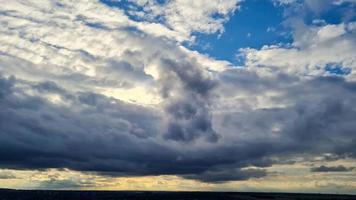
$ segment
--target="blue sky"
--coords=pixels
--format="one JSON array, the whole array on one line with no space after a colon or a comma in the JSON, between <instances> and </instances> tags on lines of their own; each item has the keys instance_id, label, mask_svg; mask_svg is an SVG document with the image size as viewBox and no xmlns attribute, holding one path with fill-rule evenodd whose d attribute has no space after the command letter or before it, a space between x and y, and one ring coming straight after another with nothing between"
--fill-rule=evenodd
<instances>
[{"instance_id":1,"label":"blue sky","mask_svg":"<svg viewBox=\"0 0 356 200\"><path fill-rule=\"evenodd\" d=\"M295 1L302 7L293 11L288 5L278 3L278 1L264 0L249 0L243 1L239 4L240 8L229 14L229 20L225 22L223 31L210 34L195 32L191 34L196 38L194 42L187 42L183 43L186 47L200 52L216 59L230 61L233 65L242 66L244 62L243 56L239 56L239 50L243 48L250 48L259 49L263 47L272 45L287 46L293 43L292 30L286 21L290 17L300 17L306 25L312 25L338 24L345 22L355 21L356 17L352 13L356 6L350 2L343 2L330 6L329 2L325 3L315 3L322 7L317 10L310 9L303 7L301 5L304 1ZM138 6L134 3L125 0L121 1L101 0L101 2L111 7L123 9L130 18L137 21L145 21L146 19L130 14L129 10L144 11L143 7ZM148 20L152 22L164 23L161 17ZM166 1L156 1L160 4L164 4Z\"/></svg>"},{"instance_id":2,"label":"blue sky","mask_svg":"<svg viewBox=\"0 0 356 200\"><path fill-rule=\"evenodd\" d=\"M230 61L232 63L238 65L243 63L236 57L240 48L244 48L248 47L255 48L260 48L265 45L284 44L292 42L289 29L283 25L284 17L284 11L283 7L277 6L270 0L251 0L247 1L243 1L240 5L241 8L230 14L230 18L224 25L224 31L210 34L196 32L192 34L196 37L196 41L192 44L191 42L188 42L184 45L192 49L208 55L217 59ZM142 11L142 7L134 6L135 4L125 1L100 0L104 3L111 7L115 7L124 9L128 9L133 7L137 10ZM133 15L128 15L133 19L139 21L143 21L146 20Z\"/></svg>"},{"instance_id":3,"label":"blue sky","mask_svg":"<svg viewBox=\"0 0 356 200\"><path fill-rule=\"evenodd\" d=\"M212 34L194 34L197 38L195 43L192 48L209 55L217 59L227 60L236 65L244 65L243 60L238 56L240 48L250 48L259 49L266 45L290 45L293 41L292 30L285 21L291 15L285 5L277 5L276 1L264 0L250 0L244 1L240 4L241 8L232 14L230 20L224 24L224 32ZM292 17L301 17L305 23L310 25L337 24L344 22L356 21L356 16L349 13L356 10L355 5L349 2L345 2L335 6L330 7L325 5L326 9L316 12L310 10L298 11L292 14ZM321 24L315 21L322 21Z\"/></svg>"},{"instance_id":4,"label":"blue sky","mask_svg":"<svg viewBox=\"0 0 356 200\"><path fill-rule=\"evenodd\" d=\"M241 4L241 9L232 14L231 19L224 25L225 29L222 34L218 33L209 35L201 34L196 34L197 38L197 43L192 48L218 59L227 60L237 65L242 64L237 58L237 54L239 53L239 49L248 47L253 48L260 48L265 45L282 44L287 44L293 41L292 40L288 28L283 25L284 18L283 15L283 8L274 6L273 2L265 0L260 1L256 0L246 1Z\"/></svg>"}]
</instances>

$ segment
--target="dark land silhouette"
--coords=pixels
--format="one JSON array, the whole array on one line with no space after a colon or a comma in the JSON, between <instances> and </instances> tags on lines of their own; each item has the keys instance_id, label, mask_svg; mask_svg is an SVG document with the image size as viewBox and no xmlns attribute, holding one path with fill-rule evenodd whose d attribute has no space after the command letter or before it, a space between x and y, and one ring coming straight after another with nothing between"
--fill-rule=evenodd
<instances>
[{"instance_id":1,"label":"dark land silhouette","mask_svg":"<svg viewBox=\"0 0 356 200\"><path fill-rule=\"evenodd\" d=\"M22 190L0 189L0 200L266 200L332 200L356 200L356 195L346 195L324 194L312 194L290 193L262 193L240 192L166 192L134 191L72 191L38 190Z\"/></svg>"}]
</instances>

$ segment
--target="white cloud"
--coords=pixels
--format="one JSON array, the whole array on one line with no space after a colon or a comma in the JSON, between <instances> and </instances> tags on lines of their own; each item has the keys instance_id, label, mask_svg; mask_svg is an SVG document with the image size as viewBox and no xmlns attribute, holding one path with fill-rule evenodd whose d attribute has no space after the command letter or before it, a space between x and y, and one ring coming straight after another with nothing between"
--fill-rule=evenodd
<instances>
[{"instance_id":1,"label":"white cloud","mask_svg":"<svg viewBox=\"0 0 356 200\"><path fill-rule=\"evenodd\" d=\"M317 76L326 75L327 73L324 68L328 63L335 63L344 67L352 69L352 72L346 77L350 79L355 79L356 62L354 53L356 50L355 30L352 28L354 24L353 22L347 24L343 23L336 25L312 26L298 25L294 33L294 42L290 47L276 46L266 46L260 49L261 50L247 48L242 50L246 56L246 62L247 66L265 67L272 69L271 73L280 71L288 74L292 74L302 76Z\"/></svg>"},{"instance_id":2,"label":"white cloud","mask_svg":"<svg viewBox=\"0 0 356 200\"><path fill-rule=\"evenodd\" d=\"M143 15L142 19L150 19L154 21L155 17L161 19L168 28L188 37L190 37L193 32L198 32L209 33L222 32L224 29L223 25L238 7L239 0L219 0L207 2L203 0L190 1L180 0L175 0L167 1L164 3L159 3L153 0L145 0L137 1L133 0L132 2L139 6L142 6L146 14ZM132 12L138 16L142 15L142 11Z\"/></svg>"},{"instance_id":3,"label":"white cloud","mask_svg":"<svg viewBox=\"0 0 356 200\"><path fill-rule=\"evenodd\" d=\"M13 1L9 3L4 1L2 7L0 47L2 64L7 66L1 72L8 74L15 74L19 77L34 81L45 80L49 77L53 80L68 86L73 90L89 89L127 101L149 104L156 104L162 100L157 96L155 83L152 76L146 72L153 68L152 59L159 51L165 57L176 58L188 56L192 59L197 59L199 64L210 69L221 69L229 64L225 62L214 61L206 56L195 53L183 47L179 47L174 42L188 39L185 35L157 23L131 21L120 9L113 9L95 1L63 1L59 2L53 1ZM226 6L219 8L223 13L228 12ZM145 39L147 34L151 37L156 39L149 40ZM202 14L207 21L208 15ZM168 37L168 39L159 39L159 37ZM207 22L201 21L203 27ZM135 27L138 31L128 29Z\"/></svg>"}]
</instances>

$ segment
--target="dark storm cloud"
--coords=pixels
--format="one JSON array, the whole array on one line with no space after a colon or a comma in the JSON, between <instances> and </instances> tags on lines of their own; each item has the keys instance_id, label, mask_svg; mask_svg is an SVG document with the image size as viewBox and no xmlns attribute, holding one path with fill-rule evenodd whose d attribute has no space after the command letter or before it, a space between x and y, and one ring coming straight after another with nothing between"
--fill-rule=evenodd
<instances>
[{"instance_id":1,"label":"dark storm cloud","mask_svg":"<svg viewBox=\"0 0 356 200\"><path fill-rule=\"evenodd\" d=\"M222 130L224 134L220 140L205 147L190 145L161 140L167 137L167 133L158 131L162 116L153 110L115 100L98 94L85 92L72 93L65 90L53 82L45 82L27 86L42 94L57 94L68 106L55 105L41 97L26 95L16 83L26 84L14 77L8 78L1 77L0 81L1 85L0 139L0 158L2 167L20 169L66 168L83 171L92 171L111 176L170 175L178 175L185 178L218 183L228 181L262 177L268 174L264 168L283 161L275 157L292 157L299 154L316 155L331 153L337 157L342 157L356 155L353 147L356 114L354 103L356 99L354 82L347 82L341 78L321 78L307 81L299 85L294 85L280 97L294 102L287 108L257 109L246 112L223 114L224 127ZM173 99L169 99L166 112L180 123L175 127L170 122L171 134L183 127L185 130L202 131L202 137L211 127L210 122L204 121L209 112L198 110L209 106L210 102L194 98L204 97L208 92L199 93L195 96L190 94L189 91L182 94L184 98L177 103ZM189 135L177 141L188 141L197 139ZM282 124L277 131L273 129L274 124ZM241 135L245 136L243 140L235 140ZM228 138L229 134L235 134L234 138ZM193 98L190 102L187 97ZM258 168L247 168L253 166Z\"/></svg>"},{"instance_id":2,"label":"dark storm cloud","mask_svg":"<svg viewBox=\"0 0 356 200\"><path fill-rule=\"evenodd\" d=\"M355 156L355 150L350 146L356 138L355 132L356 128L356 112L355 105L356 97L355 82L346 82L343 78L337 77L327 77L323 78L317 78L307 82L306 84L298 88L292 88L288 91L287 96L294 99L295 103L294 109L296 114L296 118L293 124L289 128L290 132L288 134L297 142L303 142L302 147L313 147L313 151L322 152L329 151L333 153ZM304 94L301 96L298 94Z\"/></svg>"},{"instance_id":3,"label":"dark storm cloud","mask_svg":"<svg viewBox=\"0 0 356 200\"><path fill-rule=\"evenodd\" d=\"M334 166L327 166L321 165L323 166L315 167L311 168L311 171L314 172L348 172L353 170L355 168L351 167L349 168L342 165Z\"/></svg>"},{"instance_id":4,"label":"dark storm cloud","mask_svg":"<svg viewBox=\"0 0 356 200\"><path fill-rule=\"evenodd\" d=\"M188 175L184 175L183 177L188 179L192 179L199 180L203 182L216 183L222 183L228 181L245 180L253 178L259 178L263 177L267 175L267 172L263 169L242 169L236 168L238 169L222 169L214 171L212 170L206 171L202 173L198 174Z\"/></svg>"},{"instance_id":5,"label":"dark storm cloud","mask_svg":"<svg viewBox=\"0 0 356 200\"><path fill-rule=\"evenodd\" d=\"M67 96L61 96L66 102L70 102L72 107L68 108L54 105L39 97L25 96L19 89L14 87L15 78L8 79L1 78L2 86L1 91L2 95L0 116L1 120L0 132L1 140L0 155L2 161L0 165L17 168L28 168L69 167L77 169L88 167L88 169L96 165L100 168L99 164L94 163L88 164L94 160L98 161L108 159L114 156L125 158L139 156L134 154L144 154L146 147L154 149L160 145L147 141L141 141L141 139L137 139L136 133L144 129L146 133L139 138L147 138L151 137L157 133L155 122L159 118L152 111L138 106L128 105L122 102L111 99L92 93L80 93L76 94L74 99L65 99ZM126 155L121 149L125 149L132 154ZM150 152L155 150L147 150ZM90 167L87 165L94 165Z\"/></svg>"},{"instance_id":6,"label":"dark storm cloud","mask_svg":"<svg viewBox=\"0 0 356 200\"><path fill-rule=\"evenodd\" d=\"M355 82L347 81L341 77L318 77L304 81L298 81L278 75L273 80L275 85L266 86L271 80L253 75L255 82L246 82L244 77L228 74L234 71L230 71L221 79L234 87L222 88L228 96L233 89L238 89L243 94L249 94L250 91L261 91L260 95L263 97L264 93L273 92L280 94L270 100L288 105L281 108L272 108L252 109L248 103L241 112L227 114L221 116L223 124L222 130L225 130L227 134L237 134L248 140L253 140L254 142L269 141L271 146L279 145L282 148L280 153L276 152L270 154L282 155L308 153L306 154L315 155L325 153L334 153L341 157L355 155L355 150L351 147L355 144L356 116L355 104L356 98ZM253 103L254 99L249 96L246 101L250 98ZM266 83L262 86L255 83ZM264 86L264 90L259 89Z\"/></svg>"},{"instance_id":7,"label":"dark storm cloud","mask_svg":"<svg viewBox=\"0 0 356 200\"><path fill-rule=\"evenodd\" d=\"M152 110L125 103L96 94L83 92L75 93L68 92L53 82L45 82L34 85L29 84L27 88L39 92L43 95L56 93L70 107L53 104L40 96L30 96L25 94L21 87L16 86L16 82L27 83L13 78L0 77L1 83L0 142L0 165L5 168L26 169L66 168L83 171L93 171L112 174L118 176L157 175L165 174L180 175L204 172L217 164L234 162L234 159L229 158L228 150L217 147L213 149L203 149L199 151L185 151L180 147L176 149L166 142L160 142L157 128L161 117ZM216 159L211 159L212 151ZM140 132L140 138L136 134Z\"/></svg>"},{"instance_id":8,"label":"dark storm cloud","mask_svg":"<svg viewBox=\"0 0 356 200\"><path fill-rule=\"evenodd\" d=\"M199 68L195 62L184 61L176 62L170 59L162 59L160 64L161 66L161 76L160 78L162 86L161 91L163 98L165 98L165 111L169 114L170 118L167 132L163 138L179 141L189 142L201 137L205 138L208 142L216 142L219 137L212 127L210 108L210 94L217 82L207 75L203 70Z\"/></svg>"},{"instance_id":9,"label":"dark storm cloud","mask_svg":"<svg viewBox=\"0 0 356 200\"><path fill-rule=\"evenodd\" d=\"M302 82L286 75L278 75L276 79L267 79L250 72L230 70L223 73L220 86L213 80L206 76L192 64L164 60L161 64L162 69L161 86L165 112L169 117L168 130L164 131L162 137L169 140L163 142L158 128L162 118L156 111L111 99L99 94L86 92L70 93L53 82L44 82L28 85L41 94L57 94L65 102L69 103L69 107L55 105L40 97L25 95L15 84L17 80L13 77L0 79L1 86L0 95L1 139L0 156L2 166L19 169L59 168L63 167L83 171L95 171L116 176L158 175L165 174L180 175L184 177L209 182L220 182L266 176L265 170L242 170L248 166L265 167L281 162L272 158L281 156L286 157L301 154L317 155L330 152L336 157L355 156L355 120L356 84L337 77L316 78ZM218 136L212 127L211 105L214 92L220 89L222 84L242 93L254 91L266 92L271 91L280 91L281 95L274 100L288 102L289 106L282 108L268 108L222 114L223 124L221 140L217 141ZM216 142L204 148L178 146L170 146L170 140L182 141L193 141L201 137ZM224 140L229 134L237 136ZM227 96L234 92L224 91ZM243 135L244 140L235 140ZM273 129L277 123L278 129Z\"/></svg>"},{"instance_id":10,"label":"dark storm cloud","mask_svg":"<svg viewBox=\"0 0 356 200\"><path fill-rule=\"evenodd\" d=\"M164 99L163 107L152 109L127 103L92 92L70 92L54 82L29 83L20 79L16 80L2 77L4 88L0 91L7 97L2 99L0 118L1 122L0 131L0 166L9 168L26 169L65 168L83 171L93 171L120 176L155 175L169 174L174 175L190 174L204 171L222 162L235 162L224 149L220 153L219 146L198 150L181 148L189 142L193 143L202 137L202 142L216 142L218 138L217 134L212 127L210 102L211 98L210 93L216 87L216 82L193 60L186 58L186 54L177 50L175 45L148 36L143 33L139 33L138 37L130 38L132 43L137 43L147 49L140 51L125 51L120 62L109 62L106 69L101 69L96 72L100 75L109 75L120 76L122 71L132 78L140 79L144 77L151 79L152 77L144 73L142 66L152 63L157 65L159 72L158 86ZM92 78L81 75L70 74L60 78L73 82L86 83ZM62 103L55 104L48 100L48 95L55 95ZM28 95L24 90L34 90L36 95ZM210 156L213 151L218 160L210 160ZM15 81L21 83L22 87L14 87ZM164 49L172 49L173 53L164 51ZM164 120L168 117L168 123ZM182 143L174 143L175 140Z\"/></svg>"}]
</instances>

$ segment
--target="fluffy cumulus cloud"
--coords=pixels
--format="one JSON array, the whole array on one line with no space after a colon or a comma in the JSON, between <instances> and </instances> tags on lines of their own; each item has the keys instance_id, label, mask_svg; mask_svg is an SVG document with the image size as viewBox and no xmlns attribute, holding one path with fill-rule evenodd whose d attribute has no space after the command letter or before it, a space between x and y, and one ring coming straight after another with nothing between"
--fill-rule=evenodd
<instances>
[{"instance_id":1,"label":"fluffy cumulus cloud","mask_svg":"<svg viewBox=\"0 0 356 200\"><path fill-rule=\"evenodd\" d=\"M301 76L323 76L332 74L343 75L348 75L344 78L351 80L355 80L355 72L356 64L354 55L356 38L355 19L356 16L354 12L355 6L354 1L335 1L337 0L323 1L316 0L310 1L274 1L280 6L285 8L284 14L286 18L284 25L292 30L293 43L287 44L280 44L265 46L260 49L245 48L240 50L246 57L246 65L265 68L265 71L269 71L273 73L276 70L289 74L298 74ZM340 15L338 22L329 23L323 19L323 15Z\"/></svg>"},{"instance_id":2,"label":"fluffy cumulus cloud","mask_svg":"<svg viewBox=\"0 0 356 200\"><path fill-rule=\"evenodd\" d=\"M166 175L174 175L186 179L209 183L220 183L268 178L276 173L268 170L279 165L291 165L318 160L322 165L309 167L312 172L334 171L352 173L353 166L340 164L335 167L327 167L329 160L354 160L356 156L356 104L355 22L348 18L337 24L304 22L303 16L291 16L290 9L305 2L283 1L274 5L286 8L286 25L292 29L293 42L289 44L268 46L259 49L245 48L240 50L246 61L244 67L233 67L229 62L216 60L185 47L183 43L193 41L194 33L199 32L204 34L223 32L223 25L234 12L238 12L239 1L213 1L208 4L204 1L187 2L178 0L164 1L93 1L27 1L1 2L0 13L0 167L17 170L31 170L62 169L94 173L104 177L128 177ZM93 188L97 183L76 178L49 178L42 182L42 187L67 188L80 186ZM354 6L351 1L332 1L333 6ZM16 176L0 174L0 179L10 179Z\"/></svg>"},{"instance_id":3,"label":"fluffy cumulus cloud","mask_svg":"<svg viewBox=\"0 0 356 200\"><path fill-rule=\"evenodd\" d=\"M241 50L246 56L247 64L251 66L266 67L273 71L276 69L279 71L283 71L288 74L296 73L305 76L321 76L339 71L340 74L348 75L346 78L355 80L355 71L356 65L354 53L356 41L356 35L355 22L343 23L335 25L330 24L319 26L314 25L308 26L299 21L297 22L293 22L293 27L296 29L294 33L294 42L286 47L277 45L269 46L265 46L259 50L249 48Z\"/></svg>"},{"instance_id":4,"label":"fluffy cumulus cloud","mask_svg":"<svg viewBox=\"0 0 356 200\"><path fill-rule=\"evenodd\" d=\"M175 32L179 33L179 35L189 38L193 32L213 33L218 31L221 32L224 30L223 23L227 21L229 17L238 7L239 0L222 0L212 1L208 3L203 0L192 1L176 0L172 1L168 0L159 1L153 0L127 0L131 4L128 8L127 12L129 16L134 17L140 20L154 22L160 22L169 29ZM122 3L126 1L109 0L103 2L111 3L120 2Z\"/></svg>"}]
</instances>

